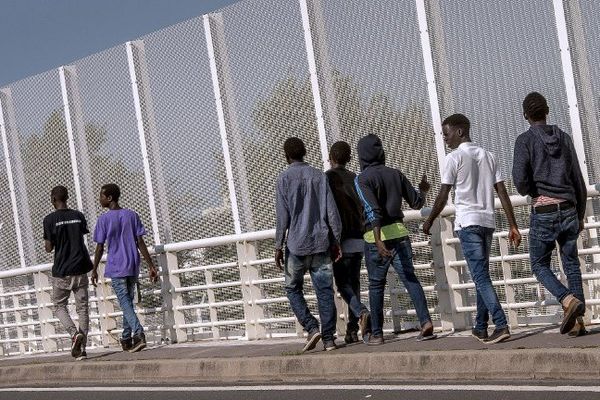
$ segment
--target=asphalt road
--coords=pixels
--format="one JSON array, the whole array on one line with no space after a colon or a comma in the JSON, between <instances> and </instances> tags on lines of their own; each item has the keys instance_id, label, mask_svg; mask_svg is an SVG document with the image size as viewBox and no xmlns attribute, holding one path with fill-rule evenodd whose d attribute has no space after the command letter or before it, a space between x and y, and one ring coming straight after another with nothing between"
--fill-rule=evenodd
<instances>
[{"instance_id":1,"label":"asphalt road","mask_svg":"<svg viewBox=\"0 0 600 400\"><path fill-rule=\"evenodd\" d=\"M473 400L477 399L494 400L566 400L570 399L589 400L600 398L600 386L592 386L598 382L581 383L578 385L568 386L536 382L511 383L468 383L464 384L430 385L401 383L397 385L383 384L369 384L353 386L340 384L308 385L282 385L179 387L97 387L59 388L0 389L0 399L23 400L47 400L52 397L63 400L80 399L109 400L127 399L132 400L194 400L198 399L217 400L239 399L246 400L323 400L396 400L400 398L404 400L416 399L421 400Z\"/></svg>"}]
</instances>

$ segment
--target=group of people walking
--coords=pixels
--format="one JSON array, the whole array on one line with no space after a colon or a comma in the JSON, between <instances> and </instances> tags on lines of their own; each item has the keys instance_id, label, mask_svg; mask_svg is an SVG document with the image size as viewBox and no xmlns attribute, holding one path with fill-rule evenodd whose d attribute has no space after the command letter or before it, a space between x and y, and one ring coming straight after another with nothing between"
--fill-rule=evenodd
<instances>
[{"instance_id":1,"label":"group of people walking","mask_svg":"<svg viewBox=\"0 0 600 400\"><path fill-rule=\"evenodd\" d=\"M324 173L304 162L306 151L303 141L293 136L284 142L284 151L289 167L278 176L276 184L276 218L275 263L285 273L285 290L294 314L308 335L303 351L313 350L322 339L325 350L335 350L336 312L333 281L349 308L345 341L350 344L362 340L369 345L383 345L384 293L388 269L393 266L414 304L420 327L418 341L436 339L424 291L415 273L409 231L403 223L402 202L414 209L422 209L431 186L424 175L416 189L400 170L386 166L384 148L378 136L369 133L358 141L357 150L361 173L357 175L345 167L351 159L351 146L345 142L335 142L329 151L331 169ZM518 192L532 198L529 249L532 271L540 282L562 305L565 312L559 332L578 336L586 333L583 321L585 302L576 241L583 228L587 196L586 188L571 138L556 126L547 124L548 104L541 94L532 92L523 100L523 114L531 127L516 139L512 176ZM104 274L109 279L124 315L120 341L123 351L140 352L146 345L144 331L134 309L135 288L140 270L140 253L148 264L150 281L156 282L159 276L143 238L146 232L137 212L119 206L120 188L113 183L101 187L99 203L109 210L98 218L93 237L96 247L93 262L90 258L84 236L89 233L85 215L67 207L68 193L64 186L55 186L50 193L55 210L43 220L45 250L54 253L52 272L52 297L56 315L71 337L71 355L77 359L85 358L89 325L88 274L91 270L91 282L95 287L99 279L97 269L107 245L108 251ZM446 157L441 178L441 188L422 230L427 235L446 204L451 190L455 193L454 204L456 208L455 229L477 292L477 311L472 336L486 343L498 343L510 337L507 319L492 284L489 272L489 258L495 223L494 190L498 195L510 225L508 239L515 247L520 245L521 237L496 156L471 141L469 119L461 114L453 114L442 122L443 139L452 151ZM304 275L308 272L315 290L320 321L311 314L304 296ZM551 256L557 242L568 286L563 285L551 270ZM360 299L360 272L363 254L368 274L370 310ZM72 291L75 298L78 326L70 318L67 306ZM490 314L495 330L489 335L488 326Z\"/></svg>"},{"instance_id":2,"label":"group of people walking","mask_svg":"<svg viewBox=\"0 0 600 400\"><path fill-rule=\"evenodd\" d=\"M107 244L108 250L105 266L104 276L111 279L111 284L123 313L123 323L120 343L123 351L136 352L146 347L145 333L134 308L135 289L140 270L140 252L148 265L150 281L157 282L158 274L144 241L145 229L136 211L119 207L120 188L115 184L107 184L101 187L99 201L101 206L109 210L98 218L94 231L93 239L96 245L93 263L90 258L84 236L89 232L85 216L79 211L71 209L66 205L69 198L67 188L63 186L56 186L51 191L51 202L55 210L44 218L43 222L45 249L48 253L54 251L54 261L52 269L52 299L56 316L71 337L71 355L78 360L87 358L86 347L89 327L88 274L91 270L91 284L96 287L99 278L97 270ZM69 315L68 303L71 292L74 294L76 311L78 316L78 327Z\"/></svg>"},{"instance_id":3,"label":"group of people walking","mask_svg":"<svg viewBox=\"0 0 600 400\"><path fill-rule=\"evenodd\" d=\"M284 151L289 167L279 175L276 185L276 219L275 262L285 272L285 288L292 310L308 335L303 351L313 350L321 340L326 351L337 349L334 337L337 316L334 300L334 280L341 296L348 305L349 316L344 341L348 344L362 340L369 345L383 345L383 303L387 272L391 264L405 286L414 305L420 325L419 341L436 338L423 289L415 273L409 231L403 223L402 201L414 209L423 208L430 185L424 175L416 190L401 171L385 165L385 153L381 140L373 133L358 140L357 149L361 172L358 176L345 167L351 158L351 148L347 142L336 142L329 151L331 169L324 173L304 162L306 151L303 141L293 136L284 142ZM560 333L578 336L586 333L583 321L585 302L576 241L584 226L587 192L571 137L556 126L547 124L548 103L540 93L532 92L523 100L523 115L531 127L518 137L515 144L512 176L517 191L532 198L529 246L531 268L538 281L561 303L564 312ZM489 272L489 259L495 223L494 190L497 194L509 222L508 242L517 247L521 244L521 237L496 156L471 141L470 122L463 114L453 114L442 122L443 140L452 151L446 157L441 178L441 187L428 218L422 226L426 235L445 206L453 188L456 213L454 227L476 289L477 310L472 335L480 341L492 344L511 337L507 319L492 284ZM316 294L320 322L312 315L304 297L304 276L308 271ZM368 274L370 311L360 300L360 270L363 254ZM551 258L557 242L568 286L561 283L551 269ZM494 325L493 333L487 332L490 314Z\"/></svg>"}]
</instances>

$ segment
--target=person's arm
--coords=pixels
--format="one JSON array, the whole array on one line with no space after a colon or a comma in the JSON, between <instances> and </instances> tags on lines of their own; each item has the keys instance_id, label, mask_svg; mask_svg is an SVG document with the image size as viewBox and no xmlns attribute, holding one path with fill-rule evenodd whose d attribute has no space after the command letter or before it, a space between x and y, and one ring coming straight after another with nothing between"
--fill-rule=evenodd
<instances>
[{"instance_id":1,"label":"person's arm","mask_svg":"<svg viewBox=\"0 0 600 400\"><path fill-rule=\"evenodd\" d=\"M403 197L410 207L414 209L420 209L424 206L426 198L427 193L432 186L428 183L426 175L423 175L418 187L420 189L417 191L407 178L399 170L398 172L400 175L402 188L401 188Z\"/></svg>"},{"instance_id":2,"label":"person's arm","mask_svg":"<svg viewBox=\"0 0 600 400\"><path fill-rule=\"evenodd\" d=\"M151 282L156 283L158 279L158 275L157 270L151 257L148 251L148 249L145 243L143 236L137 236L137 246L141 254L146 262L148 266L149 271L149 275Z\"/></svg>"},{"instance_id":3,"label":"person's arm","mask_svg":"<svg viewBox=\"0 0 600 400\"><path fill-rule=\"evenodd\" d=\"M531 193L533 188L532 179L532 171L529 151L527 145L522 137L518 137L515 143L513 161L513 167L512 172L513 182L519 194L525 196Z\"/></svg>"},{"instance_id":4,"label":"person's arm","mask_svg":"<svg viewBox=\"0 0 600 400\"><path fill-rule=\"evenodd\" d=\"M440 214L443 210L447 203L452 186L448 184L442 184L440 191L436 198L431 212L429 216L423 225L423 232L428 235L430 235L430 230L433 222Z\"/></svg>"},{"instance_id":5,"label":"person's arm","mask_svg":"<svg viewBox=\"0 0 600 400\"><path fill-rule=\"evenodd\" d=\"M284 253L283 251L286 234L290 223L290 217L289 212L282 188L283 183L281 177L277 180L276 189L276 226L275 249L275 263L279 269L283 270L284 260Z\"/></svg>"},{"instance_id":6,"label":"person's arm","mask_svg":"<svg viewBox=\"0 0 600 400\"><path fill-rule=\"evenodd\" d=\"M101 259L104 252L104 243L97 243L97 244L94 255L93 267L91 277L91 281L93 286L96 287L96 285L98 281L98 275L97 270Z\"/></svg>"},{"instance_id":7,"label":"person's arm","mask_svg":"<svg viewBox=\"0 0 600 400\"><path fill-rule=\"evenodd\" d=\"M494 187L497 193L508 220L509 226L509 233L508 238L510 243L517 247L521 244L521 235L518 229L514 212L513 207L506 189L504 182L500 181L495 184Z\"/></svg>"},{"instance_id":8,"label":"person's arm","mask_svg":"<svg viewBox=\"0 0 600 400\"><path fill-rule=\"evenodd\" d=\"M327 178L324 174L325 185L324 183L324 190L327 212L327 220L333 239L333 243L331 243L331 252L333 261L336 262L340 260L342 256L341 243L342 223L337 206Z\"/></svg>"},{"instance_id":9,"label":"person's arm","mask_svg":"<svg viewBox=\"0 0 600 400\"><path fill-rule=\"evenodd\" d=\"M375 191L373 186L370 182L359 175L355 179L355 188L364 207L366 220L371 225L373 232L376 246L380 255L386 258L391 256L390 251L386 248L384 243L381 239L381 208L374 193Z\"/></svg>"},{"instance_id":10,"label":"person's arm","mask_svg":"<svg viewBox=\"0 0 600 400\"><path fill-rule=\"evenodd\" d=\"M51 253L53 251L54 247L54 246L50 240L44 240L44 244L45 250L47 253Z\"/></svg>"}]
</instances>

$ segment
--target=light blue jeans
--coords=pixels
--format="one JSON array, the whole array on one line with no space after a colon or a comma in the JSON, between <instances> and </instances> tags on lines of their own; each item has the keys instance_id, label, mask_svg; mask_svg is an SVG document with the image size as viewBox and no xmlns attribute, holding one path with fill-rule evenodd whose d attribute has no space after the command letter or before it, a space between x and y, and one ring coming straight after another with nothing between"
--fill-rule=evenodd
<instances>
[{"instance_id":1,"label":"light blue jeans","mask_svg":"<svg viewBox=\"0 0 600 400\"><path fill-rule=\"evenodd\" d=\"M123 326L122 339L128 339L143 332L143 328L135 312L133 303L135 292L137 277L129 276L131 277L115 278L111 278L111 285L118 299L123 315Z\"/></svg>"}]
</instances>

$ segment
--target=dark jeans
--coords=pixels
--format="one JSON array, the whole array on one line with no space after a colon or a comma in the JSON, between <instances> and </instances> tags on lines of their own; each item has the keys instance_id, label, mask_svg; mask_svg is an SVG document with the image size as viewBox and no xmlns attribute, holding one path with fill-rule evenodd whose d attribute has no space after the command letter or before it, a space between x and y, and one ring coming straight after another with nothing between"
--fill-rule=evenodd
<instances>
[{"instance_id":1,"label":"dark jeans","mask_svg":"<svg viewBox=\"0 0 600 400\"><path fill-rule=\"evenodd\" d=\"M344 253L342 259L333 264L333 272L337 288L341 296L348 305L349 314L348 316L347 331L358 331L358 320L361 312L368 312L367 308L360 300L360 272L362 257L362 253Z\"/></svg>"},{"instance_id":2,"label":"dark jeans","mask_svg":"<svg viewBox=\"0 0 600 400\"><path fill-rule=\"evenodd\" d=\"M489 314L491 314L496 329L501 329L507 327L507 321L506 316L501 306L497 295L493 287L489 272L489 259L492 240L494 229L475 225L471 225L463 228L457 232L465 259L467 263L472 279L476 287L477 311L475 329L480 330L484 330L488 329Z\"/></svg>"},{"instance_id":3,"label":"dark jeans","mask_svg":"<svg viewBox=\"0 0 600 400\"><path fill-rule=\"evenodd\" d=\"M579 234L579 221L575 207L567 210L541 214L536 214L534 208L530 218L529 249L532 271L540 283L561 302L567 295L572 294L580 300L585 303L583 291L581 271L578 256L577 241ZM568 281L568 288L562 284L551 270L551 255L558 242L563 269Z\"/></svg>"},{"instance_id":4,"label":"dark jeans","mask_svg":"<svg viewBox=\"0 0 600 400\"><path fill-rule=\"evenodd\" d=\"M286 248L285 267L285 289L292 309L299 322L308 333L319 329L319 323L309 310L303 293L304 275L308 270L316 293L318 309L322 327L321 331L323 340L333 340L336 327L336 310L334 299L332 263L330 254L327 252L303 256L292 255Z\"/></svg>"},{"instance_id":5,"label":"dark jeans","mask_svg":"<svg viewBox=\"0 0 600 400\"><path fill-rule=\"evenodd\" d=\"M393 266L407 290L415 307L415 309L421 325L431 320L429 313L425 296L423 289L414 272L412 249L410 241L408 237L404 238L388 240L384 242L388 250L396 252L391 262ZM383 309L384 291L386 282L386 278L390 263L389 259L385 259L380 256L375 244L365 243L365 257L369 280L369 302L371 309L372 335L381 335L383 326Z\"/></svg>"},{"instance_id":6,"label":"dark jeans","mask_svg":"<svg viewBox=\"0 0 600 400\"><path fill-rule=\"evenodd\" d=\"M135 288L137 280L137 277L129 276L130 277L116 278L111 278L111 285L118 299L123 315L123 326L122 339L130 339L132 335L137 335L143 332L143 328L135 312L133 302L135 294Z\"/></svg>"}]
</instances>

